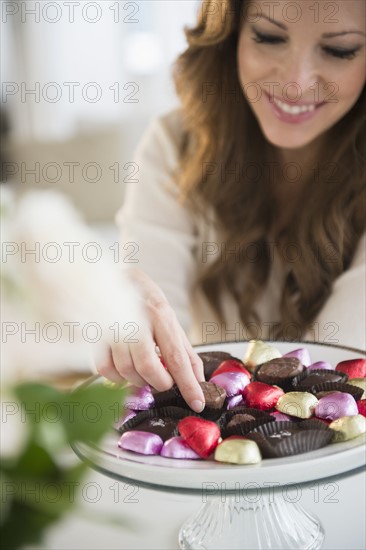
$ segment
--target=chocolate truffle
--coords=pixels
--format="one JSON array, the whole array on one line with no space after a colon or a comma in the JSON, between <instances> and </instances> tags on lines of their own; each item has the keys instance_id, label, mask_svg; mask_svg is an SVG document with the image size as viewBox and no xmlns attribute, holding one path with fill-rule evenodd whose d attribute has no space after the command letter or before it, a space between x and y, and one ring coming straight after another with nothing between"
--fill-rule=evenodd
<instances>
[{"instance_id":1,"label":"chocolate truffle","mask_svg":"<svg viewBox=\"0 0 366 550\"><path fill-rule=\"evenodd\" d=\"M281 387L290 383L293 378L301 374L304 369L303 365L297 357L282 357L280 358L273 359L259 366L255 373L255 377L258 381L272 385L277 385Z\"/></svg>"},{"instance_id":2,"label":"chocolate truffle","mask_svg":"<svg viewBox=\"0 0 366 550\"><path fill-rule=\"evenodd\" d=\"M201 382L200 385L203 391L204 396L206 405L206 408L211 409L220 409L223 407L226 397L226 391L221 387L213 383L209 382Z\"/></svg>"}]
</instances>

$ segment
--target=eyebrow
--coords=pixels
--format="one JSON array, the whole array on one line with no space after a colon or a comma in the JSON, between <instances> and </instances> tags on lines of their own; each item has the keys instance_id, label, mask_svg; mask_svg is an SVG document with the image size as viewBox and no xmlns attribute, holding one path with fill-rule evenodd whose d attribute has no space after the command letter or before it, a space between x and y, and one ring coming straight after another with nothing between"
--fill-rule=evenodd
<instances>
[{"instance_id":1,"label":"eyebrow","mask_svg":"<svg viewBox=\"0 0 366 550\"><path fill-rule=\"evenodd\" d=\"M349 34L358 34L364 36L366 35L364 32L356 30L352 30L348 31L344 31L332 33L324 33L321 38L331 38L339 36L341 36ZM274 24L283 30L287 31L288 29L286 25L269 17L264 14L260 14L259 17L263 18Z\"/></svg>"}]
</instances>

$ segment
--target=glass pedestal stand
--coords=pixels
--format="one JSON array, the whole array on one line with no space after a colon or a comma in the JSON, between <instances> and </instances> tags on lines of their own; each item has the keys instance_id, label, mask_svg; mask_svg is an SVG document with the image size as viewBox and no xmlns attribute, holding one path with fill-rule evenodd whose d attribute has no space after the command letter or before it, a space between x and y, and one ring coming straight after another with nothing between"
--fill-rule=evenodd
<instances>
[{"instance_id":1,"label":"glass pedestal stand","mask_svg":"<svg viewBox=\"0 0 366 550\"><path fill-rule=\"evenodd\" d=\"M236 495L208 496L205 503L197 514L191 517L182 527L179 534L179 547L185 550L232 549L252 550L257 549L304 549L313 550L321 548L324 538L324 533L320 521L297 503L291 502L282 495L280 491L266 490L259 495Z\"/></svg>"}]
</instances>

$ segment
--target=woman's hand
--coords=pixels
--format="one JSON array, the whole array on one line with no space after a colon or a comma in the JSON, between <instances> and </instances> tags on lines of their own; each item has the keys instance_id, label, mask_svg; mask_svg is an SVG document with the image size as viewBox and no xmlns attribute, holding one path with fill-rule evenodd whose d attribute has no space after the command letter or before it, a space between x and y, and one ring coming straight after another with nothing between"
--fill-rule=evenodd
<instances>
[{"instance_id":1,"label":"woman's hand","mask_svg":"<svg viewBox=\"0 0 366 550\"><path fill-rule=\"evenodd\" d=\"M202 390L198 382L204 381L204 374L202 361L190 344L173 311L160 288L142 271L134 269L129 271L129 276L136 286L144 304L145 316L141 321L141 325L136 336L137 342L127 343L122 340L117 343L111 343L103 358L99 358L96 366L99 373L114 382L121 383L126 379L136 386L143 386L147 383L159 391L169 390L175 382L188 405L196 412L201 412L204 407L204 398ZM165 369L155 350L157 344L167 369Z\"/></svg>"}]
</instances>

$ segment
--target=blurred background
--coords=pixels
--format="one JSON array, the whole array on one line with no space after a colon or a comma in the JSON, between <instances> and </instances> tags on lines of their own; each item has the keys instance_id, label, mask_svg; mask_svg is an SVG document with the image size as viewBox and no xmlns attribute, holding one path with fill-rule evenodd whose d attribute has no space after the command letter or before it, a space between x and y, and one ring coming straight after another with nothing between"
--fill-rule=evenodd
<instances>
[{"instance_id":1,"label":"blurred background","mask_svg":"<svg viewBox=\"0 0 366 550\"><path fill-rule=\"evenodd\" d=\"M2 180L17 186L20 192L36 189L53 188L65 193L82 213L87 222L110 224L122 201L125 180L134 176L133 153L140 136L151 119L178 105L170 75L172 62L185 47L184 26L194 24L198 7L198 0L139 0L59 1L1 0L1 80L2 147L5 155L2 168Z\"/></svg>"}]
</instances>

